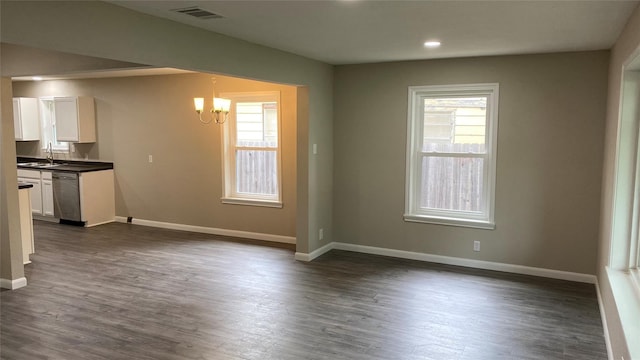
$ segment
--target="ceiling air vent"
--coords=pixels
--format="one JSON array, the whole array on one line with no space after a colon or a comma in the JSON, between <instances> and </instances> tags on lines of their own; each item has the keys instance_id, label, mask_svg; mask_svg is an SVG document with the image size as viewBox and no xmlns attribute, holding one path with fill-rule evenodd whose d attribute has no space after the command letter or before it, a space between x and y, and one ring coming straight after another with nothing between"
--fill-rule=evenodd
<instances>
[{"instance_id":1,"label":"ceiling air vent","mask_svg":"<svg viewBox=\"0 0 640 360\"><path fill-rule=\"evenodd\" d=\"M207 19L222 18L222 16L203 9L198 7L189 7L187 8L173 9L172 11L184 14L195 17L201 19Z\"/></svg>"}]
</instances>

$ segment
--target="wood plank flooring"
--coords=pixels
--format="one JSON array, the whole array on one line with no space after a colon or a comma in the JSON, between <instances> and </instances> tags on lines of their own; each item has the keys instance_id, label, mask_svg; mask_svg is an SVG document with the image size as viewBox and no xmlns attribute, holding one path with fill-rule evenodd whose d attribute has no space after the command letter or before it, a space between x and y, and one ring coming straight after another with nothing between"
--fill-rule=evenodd
<instances>
[{"instance_id":1,"label":"wood plank flooring","mask_svg":"<svg viewBox=\"0 0 640 360\"><path fill-rule=\"evenodd\" d=\"M15 291L3 291L0 295L0 359L155 359L357 359L434 359L438 360L509 359L607 359L594 285L461 268L333 250L311 263L295 262L291 246L225 239L221 237L123 224L108 224L88 229L42 222L35 223L36 252L26 270L29 286Z\"/></svg>"}]
</instances>

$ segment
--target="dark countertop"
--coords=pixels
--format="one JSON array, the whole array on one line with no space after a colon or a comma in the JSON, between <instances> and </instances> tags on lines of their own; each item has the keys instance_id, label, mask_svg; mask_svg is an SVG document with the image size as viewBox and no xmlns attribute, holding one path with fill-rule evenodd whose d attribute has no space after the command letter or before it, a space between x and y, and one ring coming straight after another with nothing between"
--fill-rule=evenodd
<instances>
[{"instance_id":1,"label":"dark countertop","mask_svg":"<svg viewBox=\"0 0 640 360\"><path fill-rule=\"evenodd\" d=\"M18 182L18 188L19 190L22 189L32 188L34 186L31 184L22 182Z\"/></svg>"},{"instance_id":2,"label":"dark countertop","mask_svg":"<svg viewBox=\"0 0 640 360\"><path fill-rule=\"evenodd\" d=\"M88 161L68 160L53 160L56 166L48 167L42 167L30 165L23 165L29 163L39 163L46 164L48 163L47 159L24 157L17 157L18 169L43 170L51 171L72 172L76 173L83 172L90 172L95 171L110 170L114 168L113 162Z\"/></svg>"}]
</instances>

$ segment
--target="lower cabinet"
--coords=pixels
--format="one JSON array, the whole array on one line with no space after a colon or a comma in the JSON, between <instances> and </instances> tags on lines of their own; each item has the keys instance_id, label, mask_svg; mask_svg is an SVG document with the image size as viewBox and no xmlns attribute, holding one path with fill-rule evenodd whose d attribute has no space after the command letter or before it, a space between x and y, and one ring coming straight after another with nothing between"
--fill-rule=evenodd
<instances>
[{"instance_id":1,"label":"lower cabinet","mask_svg":"<svg viewBox=\"0 0 640 360\"><path fill-rule=\"evenodd\" d=\"M33 185L31 189L31 205L32 213L36 215L43 215L42 190L42 185L40 171L34 170L18 170L18 181L26 183Z\"/></svg>"},{"instance_id":2,"label":"lower cabinet","mask_svg":"<svg viewBox=\"0 0 640 360\"><path fill-rule=\"evenodd\" d=\"M53 188L51 176L52 172L46 172L42 171L42 211L44 216L49 216L53 217L54 215L53 190Z\"/></svg>"},{"instance_id":3,"label":"lower cabinet","mask_svg":"<svg viewBox=\"0 0 640 360\"><path fill-rule=\"evenodd\" d=\"M54 216L53 200L53 189L50 171L28 170L18 169L18 181L31 184L34 188L31 188L31 205L32 213L39 216L52 217Z\"/></svg>"},{"instance_id":4,"label":"lower cabinet","mask_svg":"<svg viewBox=\"0 0 640 360\"><path fill-rule=\"evenodd\" d=\"M98 171L79 172L78 185L81 220L87 227L115 221L115 197L114 170L102 170ZM34 185L31 189L31 211L35 218L42 220L54 220L58 217L55 216L52 171L46 171L18 169L18 181Z\"/></svg>"}]
</instances>

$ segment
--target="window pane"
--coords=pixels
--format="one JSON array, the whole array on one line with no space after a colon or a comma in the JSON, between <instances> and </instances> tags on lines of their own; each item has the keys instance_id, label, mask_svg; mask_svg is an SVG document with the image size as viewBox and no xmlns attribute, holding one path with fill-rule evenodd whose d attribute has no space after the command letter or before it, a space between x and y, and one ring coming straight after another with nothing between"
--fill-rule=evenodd
<instances>
[{"instance_id":1,"label":"window pane","mask_svg":"<svg viewBox=\"0 0 640 360\"><path fill-rule=\"evenodd\" d=\"M487 97L431 97L423 99L424 115L422 151L453 152L468 152L481 153L485 152L486 120Z\"/></svg>"},{"instance_id":2,"label":"window pane","mask_svg":"<svg viewBox=\"0 0 640 360\"><path fill-rule=\"evenodd\" d=\"M255 150L242 150L238 149L236 152L236 193L271 195L276 196L278 192L277 161L276 151L267 150L263 151Z\"/></svg>"},{"instance_id":3,"label":"window pane","mask_svg":"<svg viewBox=\"0 0 640 360\"><path fill-rule=\"evenodd\" d=\"M57 141L56 128L54 112L54 101L52 100L41 99L40 101L41 137L41 148L45 150L50 142L53 150L69 152L69 143Z\"/></svg>"},{"instance_id":4,"label":"window pane","mask_svg":"<svg viewBox=\"0 0 640 360\"><path fill-rule=\"evenodd\" d=\"M484 208L483 199L483 173L484 159L480 158L440 157L424 156L422 160L422 179L420 192L419 207L431 209L461 211L482 212Z\"/></svg>"},{"instance_id":5,"label":"window pane","mask_svg":"<svg viewBox=\"0 0 640 360\"><path fill-rule=\"evenodd\" d=\"M260 102L238 102L237 104L237 108L239 115L240 113L253 114L261 114L262 112L262 103Z\"/></svg>"},{"instance_id":6,"label":"window pane","mask_svg":"<svg viewBox=\"0 0 640 360\"><path fill-rule=\"evenodd\" d=\"M277 148L278 121L277 106L277 102L238 102L236 105L236 129L237 137L236 141L238 146L271 147Z\"/></svg>"},{"instance_id":7,"label":"window pane","mask_svg":"<svg viewBox=\"0 0 640 360\"><path fill-rule=\"evenodd\" d=\"M265 141L275 143L277 143L278 128L277 115L277 105L274 101L274 103L264 103L264 133Z\"/></svg>"}]
</instances>

